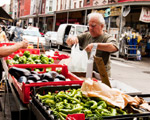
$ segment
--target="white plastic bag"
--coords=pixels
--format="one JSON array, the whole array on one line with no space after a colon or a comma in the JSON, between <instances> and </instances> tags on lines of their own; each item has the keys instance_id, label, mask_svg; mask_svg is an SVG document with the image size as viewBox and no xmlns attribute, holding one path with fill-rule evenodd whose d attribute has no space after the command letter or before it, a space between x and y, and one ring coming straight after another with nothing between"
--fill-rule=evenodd
<instances>
[{"instance_id":1,"label":"white plastic bag","mask_svg":"<svg viewBox=\"0 0 150 120\"><path fill-rule=\"evenodd\" d=\"M70 61L68 65L68 70L72 72L86 72L87 68L88 56L86 51L84 50L80 50L79 48L79 44L75 45L73 45L73 47L71 49Z\"/></svg>"}]
</instances>

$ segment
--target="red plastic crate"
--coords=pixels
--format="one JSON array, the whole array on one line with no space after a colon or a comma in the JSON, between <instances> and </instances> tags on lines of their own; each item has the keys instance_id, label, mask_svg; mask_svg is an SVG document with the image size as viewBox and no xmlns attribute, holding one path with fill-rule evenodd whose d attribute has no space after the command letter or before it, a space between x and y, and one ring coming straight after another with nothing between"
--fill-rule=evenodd
<instances>
[{"instance_id":1,"label":"red plastic crate","mask_svg":"<svg viewBox=\"0 0 150 120\"><path fill-rule=\"evenodd\" d=\"M0 43L0 47L4 46L8 46L16 44L14 43Z\"/></svg>"},{"instance_id":2,"label":"red plastic crate","mask_svg":"<svg viewBox=\"0 0 150 120\"><path fill-rule=\"evenodd\" d=\"M80 114L68 114L66 120L85 120L85 115L82 113L78 113Z\"/></svg>"},{"instance_id":3,"label":"red plastic crate","mask_svg":"<svg viewBox=\"0 0 150 120\"><path fill-rule=\"evenodd\" d=\"M35 64L27 66L22 66L20 65L19 67L22 68L32 68L30 69L34 70L34 68L44 68L44 71L41 73L43 73L47 70L45 69L51 67L52 69L52 71L56 71L57 68L62 68L62 70L61 74L63 74L66 78L67 80L67 78L71 80L72 81L68 81L52 82L48 82L36 83L32 83L28 84L22 83L22 85L12 76L9 76L9 78L11 77L14 85L23 103L28 104L30 99L31 89L31 87L35 87L40 86L40 87L45 86L50 86L65 85L69 85L78 84L82 85L83 81L83 80L78 77L70 72L68 72L68 69L66 65L54 64L46 65L38 64L38 66ZM14 66L17 67L19 66L17 65Z\"/></svg>"},{"instance_id":4,"label":"red plastic crate","mask_svg":"<svg viewBox=\"0 0 150 120\"><path fill-rule=\"evenodd\" d=\"M22 53L22 54L26 51L28 51L32 54L40 54L40 49L20 49L16 52L14 53Z\"/></svg>"}]
</instances>

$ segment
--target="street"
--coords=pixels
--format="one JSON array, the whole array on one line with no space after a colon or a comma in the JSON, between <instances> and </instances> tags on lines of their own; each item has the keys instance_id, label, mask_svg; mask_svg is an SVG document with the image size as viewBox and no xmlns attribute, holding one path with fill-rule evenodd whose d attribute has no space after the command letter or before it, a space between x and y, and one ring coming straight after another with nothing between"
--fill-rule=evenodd
<instances>
[{"instance_id":1,"label":"street","mask_svg":"<svg viewBox=\"0 0 150 120\"><path fill-rule=\"evenodd\" d=\"M112 77L114 80L118 80L123 82L129 85L134 88L135 88L143 93L145 93L149 94L150 92L150 86L149 88L150 82L150 64L149 62L150 58L143 58L143 60L142 61L122 60L112 60L112 68L111 73L112 71Z\"/></svg>"}]
</instances>

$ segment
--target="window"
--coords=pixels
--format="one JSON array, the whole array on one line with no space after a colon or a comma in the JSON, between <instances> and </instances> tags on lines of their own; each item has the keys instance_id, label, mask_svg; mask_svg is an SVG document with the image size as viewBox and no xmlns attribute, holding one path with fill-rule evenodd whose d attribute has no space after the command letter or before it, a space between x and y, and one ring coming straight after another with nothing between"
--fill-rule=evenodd
<instances>
[{"instance_id":1,"label":"window","mask_svg":"<svg viewBox=\"0 0 150 120\"><path fill-rule=\"evenodd\" d=\"M53 2L54 1L50 0L49 5L49 11L52 11L52 8Z\"/></svg>"},{"instance_id":2,"label":"window","mask_svg":"<svg viewBox=\"0 0 150 120\"><path fill-rule=\"evenodd\" d=\"M90 3L90 0L87 0L87 3Z\"/></svg>"},{"instance_id":3,"label":"window","mask_svg":"<svg viewBox=\"0 0 150 120\"><path fill-rule=\"evenodd\" d=\"M79 1L79 6L81 9L82 5L82 1Z\"/></svg>"},{"instance_id":4,"label":"window","mask_svg":"<svg viewBox=\"0 0 150 120\"><path fill-rule=\"evenodd\" d=\"M87 32L88 31L88 27L84 26L77 26L76 29L76 34L79 35L82 33Z\"/></svg>"},{"instance_id":5,"label":"window","mask_svg":"<svg viewBox=\"0 0 150 120\"><path fill-rule=\"evenodd\" d=\"M76 2L74 2L74 8L76 8Z\"/></svg>"}]
</instances>

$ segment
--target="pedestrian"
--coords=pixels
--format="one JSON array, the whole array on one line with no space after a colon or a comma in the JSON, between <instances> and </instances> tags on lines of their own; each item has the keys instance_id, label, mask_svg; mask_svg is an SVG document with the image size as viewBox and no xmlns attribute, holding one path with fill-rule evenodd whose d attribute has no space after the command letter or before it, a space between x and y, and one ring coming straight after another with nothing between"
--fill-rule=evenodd
<instances>
[{"instance_id":1,"label":"pedestrian","mask_svg":"<svg viewBox=\"0 0 150 120\"><path fill-rule=\"evenodd\" d=\"M103 31L103 29L105 25L105 21L103 17L100 13L95 12L88 14L88 18L89 32L82 33L81 35L77 36L78 37L72 36L68 37L67 41L66 42L69 46L79 43L80 46L88 52L88 56L89 55L93 47L93 44L97 44L97 47L96 56L101 57L102 57L103 60L105 65L108 76L111 77L111 75L110 68L111 70L110 61L110 54L114 52L118 51L118 44L115 38L114 38L110 35L107 33ZM93 67L94 71L98 72L95 62Z\"/></svg>"},{"instance_id":2,"label":"pedestrian","mask_svg":"<svg viewBox=\"0 0 150 120\"><path fill-rule=\"evenodd\" d=\"M1 26L0 27L0 42L7 42L7 38L6 35Z\"/></svg>"},{"instance_id":3,"label":"pedestrian","mask_svg":"<svg viewBox=\"0 0 150 120\"><path fill-rule=\"evenodd\" d=\"M23 39L22 40L23 31L21 27L20 26L20 22L17 22L16 24L16 28L14 30L14 37L13 41L16 42L22 41Z\"/></svg>"},{"instance_id":4,"label":"pedestrian","mask_svg":"<svg viewBox=\"0 0 150 120\"><path fill-rule=\"evenodd\" d=\"M23 41L15 43L14 45L10 46L4 46L0 47L0 58L5 57L11 54L19 49L26 49L28 46L28 41L27 40L23 40ZM2 73L3 69L2 64L0 59L0 82L2 78Z\"/></svg>"}]
</instances>

